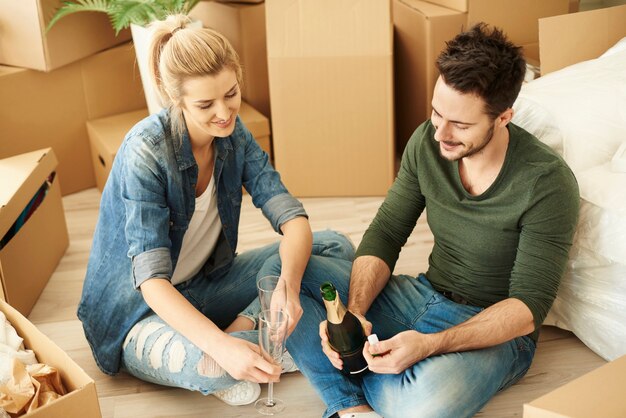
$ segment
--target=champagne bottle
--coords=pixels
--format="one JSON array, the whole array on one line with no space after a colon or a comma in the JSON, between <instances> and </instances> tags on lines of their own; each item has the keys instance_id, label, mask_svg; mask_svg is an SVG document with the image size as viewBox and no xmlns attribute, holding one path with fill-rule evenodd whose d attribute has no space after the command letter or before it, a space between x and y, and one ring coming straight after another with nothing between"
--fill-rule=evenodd
<instances>
[{"instance_id":1,"label":"champagne bottle","mask_svg":"<svg viewBox=\"0 0 626 418\"><path fill-rule=\"evenodd\" d=\"M356 376L366 372L368 366L362 352L366 339L361 323L357 317L349 311L345 307L338 296L337 290L331 282L324 282L320 288L321 293L327 312L327 333L331 347L340 354L340 356L343 361L343 368L342 372L352 376Z\"/></svg>"}]
</instances>

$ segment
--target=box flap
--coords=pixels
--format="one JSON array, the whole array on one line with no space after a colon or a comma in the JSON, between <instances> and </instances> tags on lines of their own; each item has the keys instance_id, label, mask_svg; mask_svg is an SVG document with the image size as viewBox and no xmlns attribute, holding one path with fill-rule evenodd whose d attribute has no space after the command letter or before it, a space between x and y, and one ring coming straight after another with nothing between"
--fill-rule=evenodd
<instances>
[{"instance_id":1,"label":"box flap","mask_svg":"<svg viewBox=\"0 0 626 418\"><path fill-rule=\"evenodd\" d=\"M0 160L0 238L6 233L47 178L55 169L57 165L57 160L52 148L47 148Z\"/></svg>"},{"instance_id":2,"label":"box flap","mask_svg":"<svg viewBox=\"0 0 626 418\"><path fill-rule=\"evenodd\" d=\"M452 15L457 15L461 13L465 13L465 11L452 7L444 7L444 2L437 1L417 0L398 0L402 3L422 14L427 18L432 17ZM459 4L460 4L466 1L462 0Z\"/></svg>"},{"instance_id":3,"label":"box flap","mask_svg":"<svg viewBox=\"0 0 626 418\"><path fill-rule=\"evenodd\" d=\"M540 19L539 24L539 34L541 73L546 74L579 62L597 58L619 40L626 36L626 5Z\"/></svg>"},{"instance_id":4,"label":"box flap","mask_svg":"<svg viewBox=\"0 0 626 418\"><path fill-rule=\"evenodd\" d=\"M602 366L595 370L580 377L524 406L524 417L559 417L582 418L591 417L614 418L622 418L626 416L626 400L624 396L624 387L626 387L626 355Z\"/></svg>"},{"instance_id":5,"label":"box flap","mask_svg":"<svg viewBox=\"0 0 626 418\"><path fill-rule=\"evenodd\" d=\"M446 8L457 10L463 12L468 12L468 2L472 0L427 0L430 2L442 6Z\"/></svg>"},{"instance_id":6,"label":"box flap","mask_svg":"<svg viewBox=\"0 0 626 418\"><path fill-rule=\"evenodd\" d=\"M269 120L262 114L244 101L242 101L240 110L239 111L239 115L245 125L255 138L260 138L264 136L268 136L270 133Z\"/></svg>"},{"instance_id":7,"label":"box flap","mask_svg":"<svg viewBox=\"0 0 626 418\"><path fill-rule=\"evenodd\" d=\"M542 0L498 0L498 6L494 7L494 0L471 0L469 4L468 21L468 28L480 21L487 22L491 25L505 29L506 34L509 40L518 45L523 45L538 42L538 24L539 18L567 14L569 9L569 0L552 0L548 1Z\"/></svg>"},{"instance_id":8,"label":"box flap","mask_svg":"<svg viewBox=\"0 0 626 418\"><path fill-rule=\"evenodd\" d=\"M343 57L366 56L387 56L392 54L392 35L391 6L390 0L363 1L308 0L274 0L266 4L266 22L272 22L272 25L267 25L267 41L268 57Z\"/></svg>"},{"instance_id":9,"label":"box flap","mask_svg":"<svg viewBox=\"0 0 626 418\"><path fill-rule=\"evenodd\" d=\"M432 2L421 0L399 0L399 1L422 15L427 18L432 18L442 16L454 15L458 15L462 13L458 10L451 8L443 7Z\"/></svg>"}]
</instances>

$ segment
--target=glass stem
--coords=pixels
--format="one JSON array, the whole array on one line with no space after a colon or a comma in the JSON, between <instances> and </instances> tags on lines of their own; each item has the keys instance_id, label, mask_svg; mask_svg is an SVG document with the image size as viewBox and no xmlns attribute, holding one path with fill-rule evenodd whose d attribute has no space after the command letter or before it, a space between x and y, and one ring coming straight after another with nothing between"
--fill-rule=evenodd
<instances>
[{"instance_id":1,"label":"glass stem","mask_svg":"<svg viewBox=\"0 0 626 418\"><path fill-rule=\"evenodd\" d=\"M273 391L273 382L269 382L268 385L268 393L267 406L274 406Z\"/></svg>"}]
</instances>

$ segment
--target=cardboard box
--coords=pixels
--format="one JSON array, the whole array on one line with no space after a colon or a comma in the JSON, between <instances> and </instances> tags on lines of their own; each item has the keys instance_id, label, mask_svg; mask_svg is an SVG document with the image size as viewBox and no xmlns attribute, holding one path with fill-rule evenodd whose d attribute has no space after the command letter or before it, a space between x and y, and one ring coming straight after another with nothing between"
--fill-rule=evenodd
<instances>
[{"instance_id":1,"label":"cardboard box","mask_svg":"<svg viewBox=\"0 0 626 418\"><path fill-rule=\"evenodd\" d=\"M396 104L396 133L399 152L403 150L410 136L419 125L430 117L433 88L438 76L435 66L436 59L448 40L477 22L484 22L502 29L513 43L523 47L533 65L539 65L538 40L538 18L568 13L569 0L499 0L495 2L491 0L432 0L428 1L416 0L393 0L393 17L395 30ZM457 9L443 7L433 3L440 3Z\"/></svg>"},{"instance_id":2,"label":"cardboard box","mask_svg":"<svg viewBox=\"0 0 626 418\"><path fill-rule=\"evenodd\" d=\"M541 68L541 73L546 74L579 62L597 58L622 38L626 36L626 5L600 9L560 16L539 19L539 33Z\"/></svg>"},{"instance_id":3,"label":"cardboard box","mask_svg":"<svg viewBox=\"0 0 626 418\"><path fill-rule=\"evenodd\" d=\"M272 158L272 153L270 135L270 126L268 118L266 117L260 112L250 105L242 101L240 110L239 111L239 115L243 122L259 144L262 149Z\"/></svg>"},{"instance_id":4,"label":"cardboard box","mask_svg":"<svg viewBox=\"0 0 626 418\"><path fill-rule=\"evenodd\" d=\"M272 106L272 137L275 163L288 189L297 196L346 196L385 195L393 179L394 172L393 79L391 10L389 0L355 0L350 2L331 0L273 0L266 2L268 59L270 78L270 95Z\"/></svg>"},{"instance_id":5,"label":"cardboard box","mask_svg":"<svg viewBox=\"0 0 626 418\"><path fill-rule=\"evenodd\" d=\"M4 298L24 315L28 315L58 264L69 244L68 235L57 176L48 181L55 172L57 165L57 160L53 151L48 148L0 160L0 238L5 237L9 231L15 231L13 226L43 185L47 185L47 191L42 201L26 221L5 244L0 250L0 277Z\"/></svg>"},{"instance_id":6,"label":"cardboard box","mask_svg":"<svg viewBox=\"0 0 626 418\"><path fill-rule=\"evenodd\" d=\"M94 381L62 350L22 315L7 303L0 301L0 309L5 315L20 337L24 339L24 344L27 349L33 350L39 362L44 363L56 368L59 372L64 385L68 393L54 401L28 414L20 416L25 418L101 418L101 413Z\"/></svg>"},{"instance_id":7,"label":"cardboard box","mask_svg":"<svg viewBox=\"0 0 626 418\"><path fill-rule=\"evenodd\" d=\"M452 9L457 11L466 12L469 10L469 2L472 0L426 0L429 2L436 5L447 8Z\"/></svg>"},{"instance_id":8,"label":"cardboard box","mask_svg":"<svg viewBox=\"0 0 626 418\"><path fill-rule=\"evenodd\" d=\"M139 110L107 117L86 122L90 145L93 168L97 186L102 192L113 163L114 158L126 135L133 126L143 119L148 116L148 109Z\"/></svg>"},{"instance_id":9,"label":"cardboard box","mask_svg":"<svg viewBox=\"0 0 626 418\"><path fill-rule=\"evenodd\" d=\"M91 159L94 169L94 173L97 187L102 191L107 180L116 154L129 130L148 115L148 109L139 110L93 120L86 122L91 152ZM239 115L261 147L265 151L271 156L270 131L269 120L251 106L242 101Z\"/></svg>"},{"instance_id":10,"label":"cardboard box","mask_svg":"<svg viewBox=\"0 0 626 418\"><path fill-rule=\"evenodd\" d=\"M263 2L255 1L256 4L221 3L210 1L200 1L191 12L190 16L203 22L203 26L212 28L223 34L229 41L238 53L243 69L243 84L242 95L243 99L268 118L270 117L270 104L266 38L265 15L265 6Z\"/></svg>"},{"instance_id":11,"label":"cardboard box","mask_svg":"<svg viewBox=\"0 0 626 418\"><path fill-rule=\"evenodd\" d=\"M58 173L62 194L71 193L95 186L95 182L90 155L89 142L85 124L87 120L138 109L145 108L145 99L139 76L134 67L135 55L131 44L125 44L47 73L10 67L0 67L0 89L2 96L0 103L0 124L3 130L0 146L0 159L51 146L59 160Z\"/></svg>"},{"instance_id":12,"label":"cardboard box","mask_svg":"<svg viewBox=\"0 0 626 418\"><path fill-rule=\"evenodd\" d=\"M624 387L626 387L626 355L604 365L529 403L523 405L523 418L587 418L591 417L614 418L621 418L626 417L626 399L624 395Z\"/></svg>"},{"instance_id":13,"label":"cardboard box","mask_svg":"<svg viewBox=\"0 0 626 418\"><path fill-rule=\"evenodd\" d=\"M445 42L452 38L466 27L467 14L439 6L421 0L393 0L393 12L395 43L394 47L395 81L396 136L399 151L403 151L411 135L419 125L430 117L432 96L435 83L439 75L435 65L436 58L445 46Z\"/></svg>"},{"instance_id":14,"label":"cardboard box","mask_svg":"<svg viewBox=\"0 0 626 418\"><path fill-rule=\"evenodd\" d=\"M127 29L116 36L106 15L102 13L79 13L65 17L46 33L46 28L54 13L62 4L62 0L0 0L0 63L8 65L46 71L52 70L129 40L131 35Z\"/></svg>"}]
</instances>

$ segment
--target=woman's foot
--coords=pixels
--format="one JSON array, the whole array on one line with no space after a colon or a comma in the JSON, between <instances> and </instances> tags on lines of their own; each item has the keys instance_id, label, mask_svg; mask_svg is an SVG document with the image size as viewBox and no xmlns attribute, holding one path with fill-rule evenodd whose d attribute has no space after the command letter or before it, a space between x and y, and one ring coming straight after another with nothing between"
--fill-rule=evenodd
<instances>
[{"instance_id":1,"label":"woman's foot","mask_svg":"<svg viewBox=\"0 0 626 418\"><path fill-rule=\"evenodd\" d=\"M260 384L246 381L242 381L226 389L212 393L212 395L229 405L236 406L251 404L259 398L261 391Z\"/></svg>"}]
</instances>

